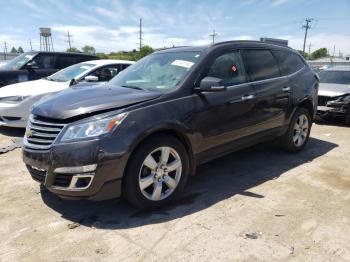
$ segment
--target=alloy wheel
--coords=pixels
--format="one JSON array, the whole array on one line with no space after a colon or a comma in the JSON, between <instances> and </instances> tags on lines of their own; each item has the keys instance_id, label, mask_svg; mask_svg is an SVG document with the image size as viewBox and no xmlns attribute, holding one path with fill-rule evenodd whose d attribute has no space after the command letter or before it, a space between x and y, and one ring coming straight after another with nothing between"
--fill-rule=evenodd
<instances>
[{"instance_id":1,"label":"alloy wheel","mask_svg":"<svg viewBox=\"0 0 350 262\"><path fill-rule=\"evenodd\" d=\"M293 131L293 140L294 144L298 147L301 147L305 142L306 141L309 129L309 121L306 115L302 114L296 119L296 120Z\"/></svg>"},{"instance_id":2,"label":"alloy wheel","mask_svg":"<svg viewBox=\"0 0 350 262\"><path fill-rule=\"evenodd\" d=\"M152 151L145 159L140 169L139 176L139 186L142 193L147 199L154 201L159 201L164 199L170 196L174 191L178 185L181 177L182 169L182 164L181 159L179 155L176 150L167 146L163 146L165 147L160 147Z\"/></svg>"}]
</instances>

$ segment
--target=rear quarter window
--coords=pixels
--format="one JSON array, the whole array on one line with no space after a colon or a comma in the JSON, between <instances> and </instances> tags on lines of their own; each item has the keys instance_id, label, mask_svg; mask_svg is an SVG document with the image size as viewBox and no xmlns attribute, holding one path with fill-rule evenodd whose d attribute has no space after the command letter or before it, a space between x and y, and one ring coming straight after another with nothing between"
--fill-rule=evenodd
<instances>
[{"instance_id":1,"label":"rear quarter window","mask_svg":"<svg viewBox=\"0 0 350 262\"><path fill-rule=\"evenodd\" d=\"M271 78L279 77L280 75L279 69L275 59L272 54L269 50L244 50L244 58L245 62L246 70L249 75L251 80L254 81L263 80Z\"/></svg>"},{"instance_id":2,"label":"rear quarter window","mask_svg":"<svg viewBox=\"0 0 350 262\"><path fill-rule=\"evenodd\" d=\"M272 51L280 67L281 73L283 76L291 74L296 72L305 66L303 62L299 56L295 54L290 52L277 50Z\"/></svg>"}]
</instances>

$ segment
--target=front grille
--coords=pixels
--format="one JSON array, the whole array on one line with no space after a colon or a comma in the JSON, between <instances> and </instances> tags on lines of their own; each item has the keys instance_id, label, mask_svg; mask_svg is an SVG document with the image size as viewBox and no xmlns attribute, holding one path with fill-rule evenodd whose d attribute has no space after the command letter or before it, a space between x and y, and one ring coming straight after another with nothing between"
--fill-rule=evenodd
<instances>
[{"instance_id":1,"label":"front grille","mask_svg":"<svg viewBox=\"0 0 350 262\"><path fill-rule=\"evenodd\" d=\"M66 174L56 173L55 182L54 181L54 186L63 187L68 187L70 185L72 178L72 174Z\"/></svg>"},{"instance_id":2,"label":"front grille","mask_svg":"<svg viewBox=\"0 0 350 262\"><path fill-rule=\"evenodd\" d=\"M326 106L326 103L329 101L334 100L334 98L325 96L318 96L318 106Z\"/></svg>"},{"instance_id":3,"label":"front grille","mask_svg":"<svg viewBox=\"0 0 350 262\"><path fill-rule=\"evenodd\" d=\"M44 183L45 181L46 175L46 171L44 170L38 169L33 167L29 165L27 165L27 168L31 175L33 179L41 183Z\"/></svg>"},{"instance_id":4,"label":"front grille","mask_svg":"<svg viewBox=\"0 0 350 262\"><path fill-rule=\"evenodd\" d=\"M49 149L59 134L66 124L50 121L43 120L36 116L30 115L28 123L27 128L24 139L24 144L27 148L36 149Z\"/></svg>"}]
</instances>

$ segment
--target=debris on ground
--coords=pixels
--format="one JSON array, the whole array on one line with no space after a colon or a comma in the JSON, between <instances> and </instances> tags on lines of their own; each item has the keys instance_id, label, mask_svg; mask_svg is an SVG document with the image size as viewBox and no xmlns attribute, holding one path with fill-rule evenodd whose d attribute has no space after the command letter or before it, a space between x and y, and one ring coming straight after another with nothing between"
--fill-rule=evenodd
<instances>
[{"instance_id":1,"label":"debris on ground","mask_svg":"<svg viewBox=\"0 0 350 262\"><path fill-rule=\"evenodd\" d=\"M73 223L71 223L67 225L69 229L73 229L78 227L81 225L79 223L75 222Z\"/></svg>"}]
</instances>

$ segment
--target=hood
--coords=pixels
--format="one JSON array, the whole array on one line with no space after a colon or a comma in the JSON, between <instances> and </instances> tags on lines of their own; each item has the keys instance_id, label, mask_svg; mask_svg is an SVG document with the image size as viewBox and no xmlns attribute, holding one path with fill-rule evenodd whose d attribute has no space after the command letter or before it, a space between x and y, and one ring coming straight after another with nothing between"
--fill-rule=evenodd
<instances>
[{"instance_id":1,"label":"hood","mask_svg":"<svg viewBox=\"0 0 350 262\"><path fill-rule=\"evenodd\" d=\"M350 94L350 85L342 84L324 83L320 83L319 86L319 90L318 95L321 96L333 97L340 96L346 94Z\"/></svg>"},{"instance_id":2,"label":"hood","mask_svg":"<svg viewBox=\"0 0 350 262\"><path fill-rule=\"evenodd\" d=\"M49 118L60 119L66 119L77 116L100 111L116 109L153 99L158 97L162 94L158 92L130 89L132 88L115 87L108 85L100 85L98 86L74 89L72 88L65 90L38 102L32 110L33 114Z\"/></svg>"},{"instance_id":3,"label":"hood","mask_svg":"<svg viewBox=\"0 0 350 262\"><path fill-rule=\"evenodd\" d=\"M52 92L56 92L64 89L69 87L69 82L58 82L42 79L38 80L30 81L18 83L5 86L0 89L0 97L15 96L32 96L39 95Z\"/></svg>"}]
</instances>

